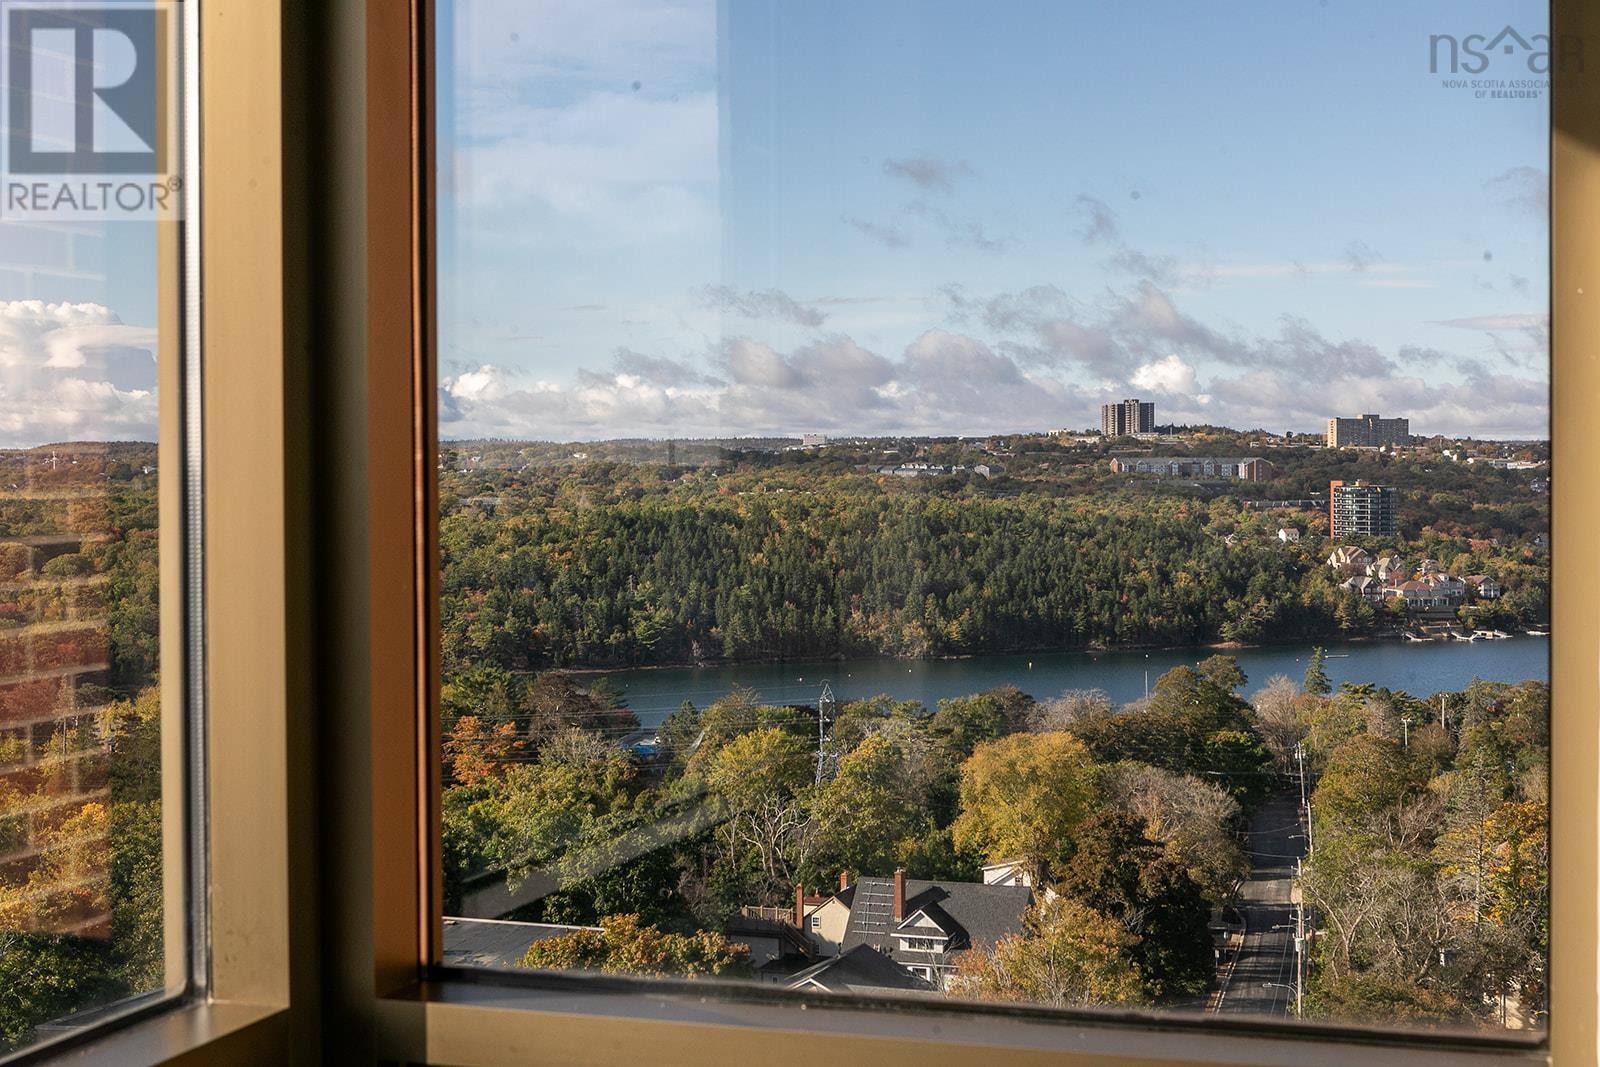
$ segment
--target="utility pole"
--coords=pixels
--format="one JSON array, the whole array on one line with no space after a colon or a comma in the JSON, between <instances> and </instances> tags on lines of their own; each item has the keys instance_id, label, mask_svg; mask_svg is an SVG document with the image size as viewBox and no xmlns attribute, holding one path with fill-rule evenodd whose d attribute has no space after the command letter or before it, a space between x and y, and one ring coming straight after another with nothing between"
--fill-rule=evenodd
<instances>
[{"instance_id":1,"label":"utility pole","mask_svg":"<svg viewBox=\"0 0 1600 1067\"><path fill-rule=\"evenodd\" d=\"M1310 854L1313 846L1311 808L1307 788L1305 770L1305 754L1302 742L1297 742L1294 751L1294 757L1298 764L1301 798L1301 807L1306 820L1307 853Z\"/></svg>"},{"instance_id":2,"label":"utility pole","mask_svg":"<svg viewBox=\"0 0 1600 1067\"><path fill-rule=\"evenodd\" d=\"M1297 1018L1303 1018L1303 989L1305 980L1306 948L1304 901L1300 893L1295 892L1296 916L1295 948L1296 958L1295 989L1295 1013Z\"/></svg>"},{"instance_id":3,"label":"utility pole","mask_svg":"<svg viewBox=\"0 0 1600 1067\"><path fill-rule=\"evenodd\" d=\"M1447 729L1446 712L1446 693L1442 692L1439 694L1440 704L1440 725L1442 729Z\"/></svg>"},{"instance_id":4,"label":"utility pole","mask_svg":"<svg viewBox=\"0 0 1600 1067\"><path fill-rule=\"evenodd\" d=\"M1408 715L1401 718L1403 729L1403 748L1409 749L1409 728L1413 721L1412 717Z\"/></svg>"}]
</instances>

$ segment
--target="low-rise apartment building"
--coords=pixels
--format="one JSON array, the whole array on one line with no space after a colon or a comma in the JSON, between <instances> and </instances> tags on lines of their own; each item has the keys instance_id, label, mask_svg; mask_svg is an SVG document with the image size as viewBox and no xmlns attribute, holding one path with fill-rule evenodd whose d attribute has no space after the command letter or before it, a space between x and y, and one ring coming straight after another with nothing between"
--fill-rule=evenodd
<instances>
[{"instance_id":1,"label":"low-rise apartment building","mask_svg":"<svg viewBox=\"0 0 1600 1067\"><path fill-rule=\"evenodd\" d=\"M1112 473L1142 473L1168 477L1221 478L1249 482L1261 482L1271 480L1275 474L1275 468L1268 460L1256 458L1169 457L1116 457L1109 462Z\"/></svg>"}]
</instances>

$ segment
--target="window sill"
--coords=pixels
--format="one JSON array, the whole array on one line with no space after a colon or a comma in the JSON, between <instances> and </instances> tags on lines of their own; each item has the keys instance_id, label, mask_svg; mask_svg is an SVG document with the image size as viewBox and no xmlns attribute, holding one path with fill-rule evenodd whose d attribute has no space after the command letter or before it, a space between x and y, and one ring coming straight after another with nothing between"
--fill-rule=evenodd
<instances>
[{"instance_id":1,"label":"window sill","mask_svg":"<svg viewBox=\"0 0 1600 1067\"><path fill-rule=\"evenodd\" d=\"M36 1056L24 1055L19 1062L59 1064L65 1067L142 1067L146 1065L196 1063L282 1063L288 1059L288 1013L280 1008L251 1004L205 1003L180 1006L118 1028L60 1051L41 1049Z\"/></svg>"},{"instance_id":2,"label":"window sill","mask_svg":"<svg viewBox=\"0 0 1600 1067\"><path fill-rule=\"evenodd\" d=\"M1008 1065L1082 1064L1253 1065L1295 1063L1310 1067L1342 1067L1357 1058L1366 1063L1424 1067L1490 1063L1548 1064L1548 1052L1539 1047L1444 1047L1426 1035L1411 1043L1370 1039L1245 1034L1236 1029L1208 1031L1153 1022L1147 1026L1051 1020L1016 1015L923 1010L886 1003L872 1007L819 996L814 1002L700 995L678 988L653 993L584 987L584 980L550 979L548 989L486 977L481 980L453 978L427 982L381 1004L379 1058L401 1061L479 1065L523 1064L534 1060L572 1064L701 1064L712 1047L720 1062L761 1062L771 1066L828 1063L916 1064L921 1067L970 1062L984 1051L1003 1054Z\"/></svg>"}]
</instances>

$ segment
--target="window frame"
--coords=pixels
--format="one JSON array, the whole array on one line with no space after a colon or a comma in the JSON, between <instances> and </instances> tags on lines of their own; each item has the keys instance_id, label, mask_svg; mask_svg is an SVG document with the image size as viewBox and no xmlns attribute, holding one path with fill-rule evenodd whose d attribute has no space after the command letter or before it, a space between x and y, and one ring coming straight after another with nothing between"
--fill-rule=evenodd
<instances>
[{"instance_id":1,"label":"window frame","mask_svg":"<svg viewBox=\"0 0 1600 1067\"><path fill-rule=\"evenodd\" d=\"M200 184L191 180L183 189L181 217L153 222L156 272L157 402L157 469L178 474L157 480L158 663L168 668L159 672L162 893L163 987L92 1009L101 1017L89 1025L20 1048L0 1060L16 1065L61 1056L129 1026L205 997L209 983L205 883L208 859L205 827L206 761L195 757L204 747L205 706L204 603L200 571L204 560L203 489L203 406L201 398L199 308ZM199 27L193 2L159 0L169 16L179 19L177 35L181 56L178 122L184 175L195 176L199 162Z\"/></svg>"},{"instance_id":2,"label":"window frame","mask_svg":"<svg viewBox=\"0 0 1600 1067\"><path fill-rule=\"evenodd\" d=\"M528 1062L701 1064L706 1050L770 1062L964 1063L990 1049L1023 1064L1343 1064L1354 1056L1403 1065L1523 1062L1596 1063L1600 927L1600 751L1594 731L1600 700L1600 555L1579 552L1600 522L1600 494L1585 486L1589 399L1600 395L1600 168L1600 89L1591 75L1557 74L1552 91L1552 435L1575 475L1553 482L1553 543L1572 546L1553 594L1552 893L1551 1028L1544 1049L1465 1048L1451 1038L1191 1025L1161 1017L1065 1019L1025 1010L883 1007L875 1000L762 996L761 989L534 974L491 975L441 968L434 574L431 58L429 0L202 0L201 54L205 214L205 463L208 691L209 990L172 1011L123 1027L69 1054L73 1062L157 1063L182 1058L272 1064L291 1057L483 1064ZM1600 63L1600 4L1554 0L1552 32L1579 36Z\"/></svg>"},{"instance_id":3,"label":"window frame","mask_svg":"<svg viewBox=\"0 0 1600 1067\"><path fill-rule=\"evenodd\" d=\"M1448 1048L1451 1062L1473 1060L1484 1054L1510 1059L1569 1059L1585 1048L1588 1062L1595 1061L1595 960L1560 951L1560 944L1596 945L1596 784L1592 716L1577 709L1598 706L1593 635L1600 634L1586 590L1600 591L1595 569L1564 558L1562 586L1553 592L1553 629L1564 637L1552 649L1552 924L1565 932L1551 954L1551 1029L1539 1043L1483 1037L1466 1038L1355 1027L1223 1023L1117 1012L1075 1013L1020 1011L989 1006L941 1005L937 1012L953 1027L963 1017L981 1029L992 1019L1026 1017L1040 1030L1060 1027L1062 1052L1073 1043L1064 1033L1070 1025L1103 1038L1082 1051L1125 1051L1154 1029L1184 1035L1174 1059L1142 1049L1140 1060L1231 1062L1221 1048L1234 1041L1283 1043L1303 1058L1319 1047L1381 1046L1394 1062L1430 1062ZM416 169L410 202L414 307L410 371L427 421L412 427L411 445L422 452L411 497L422 510L412 516L412 558L430 565L413 569L419 630L414 636L415 722L409 724L421 764L438 764L436 441L432 409L438 351L431 309L436 298L430 250L434 247L431 26L434 13L430 0L413 0L412 163ZM1582 95L1595 92L1578 77L1556 78L1552 90L1552 187L1558 197L1552 217L1552 449L1558 435L1572 451L1582 439L1574 429L1573 400L1584 391L1574 387L1576 339L1600 325L1560 290L1565 275L1580 277L1599 250L1580 240L1556 240L1558 218L1582 209L1581 190L1593 187L1586 171L1596 160L1574 150L1577 140L1600 128L1581 112ZM616 980L551 974L527 983L507 974L474 975L441 966L437 932L443 897L430 874L441 866L435 850L415 877L433 919L433 937L421 942L424 982L415 996L424 1006L424 1034L446 1025L458 1004L476 1003L469 990L487 987L557 989L574 998L615 996ZM1553 543L1583 543L1574 531L1581 508L1600 519L1600 508L1574 491L1582 486L1556 484L1552 497ZM1577 0L1553 4L1551 37L1574 32L1593 42L1600 21ZM859 1014L890 1006L925 1018L930 1009L890 997L821 998L843 1012ZM440 787L435 772L417 803L429 830L428 845L436 850ZM686 995L714 983L622 983L634 997ZM725 987L721 992L736 1023L741 992ZM398 216L399 200L374 215L375 224ZM799 995L776 998L789 1011L805 1010ZM368 82L372 107L387 95L382 86ZM525 1010L540 1011L540 997L527 997ZM654 1046L646 1041L634 1051L646 1056ZM440 1052L454 1061L454 1042ZM401 452L398 436L388 449ZM1033 1035L1049 1047L1049 1036Z\"/></svg>"}]
</instances>

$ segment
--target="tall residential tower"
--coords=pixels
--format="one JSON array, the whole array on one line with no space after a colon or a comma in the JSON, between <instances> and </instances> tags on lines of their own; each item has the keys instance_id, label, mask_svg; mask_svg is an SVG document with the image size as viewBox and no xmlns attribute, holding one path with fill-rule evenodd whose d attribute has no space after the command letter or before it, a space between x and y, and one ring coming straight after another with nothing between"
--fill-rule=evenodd
<instances>
[{"instance_id":1,"label":"tall residential tower","mask_svg":"<svg viewBox=\"0 0 1600 1067\"><path fill-rule=\"evenodd\" d=\"M1102 432L1107 438L1155 432L1154 402L1141 402L1137 399L1126 399L1116 403L1101 405Z\"/></svg>"},{"instance_id":2,"label":"tall residential tower","mask_svg":"<svg viewBox=\"0 0 1600 1067\"><path fill-rule=\"evenodd\" d=\"M1398 491L1395 487L1373 485L1358 481L1351 483L1336 480L1330 482L1329 508L1331 538L1393 536L1398 535Z\"/></svg>"}]
</instances>

